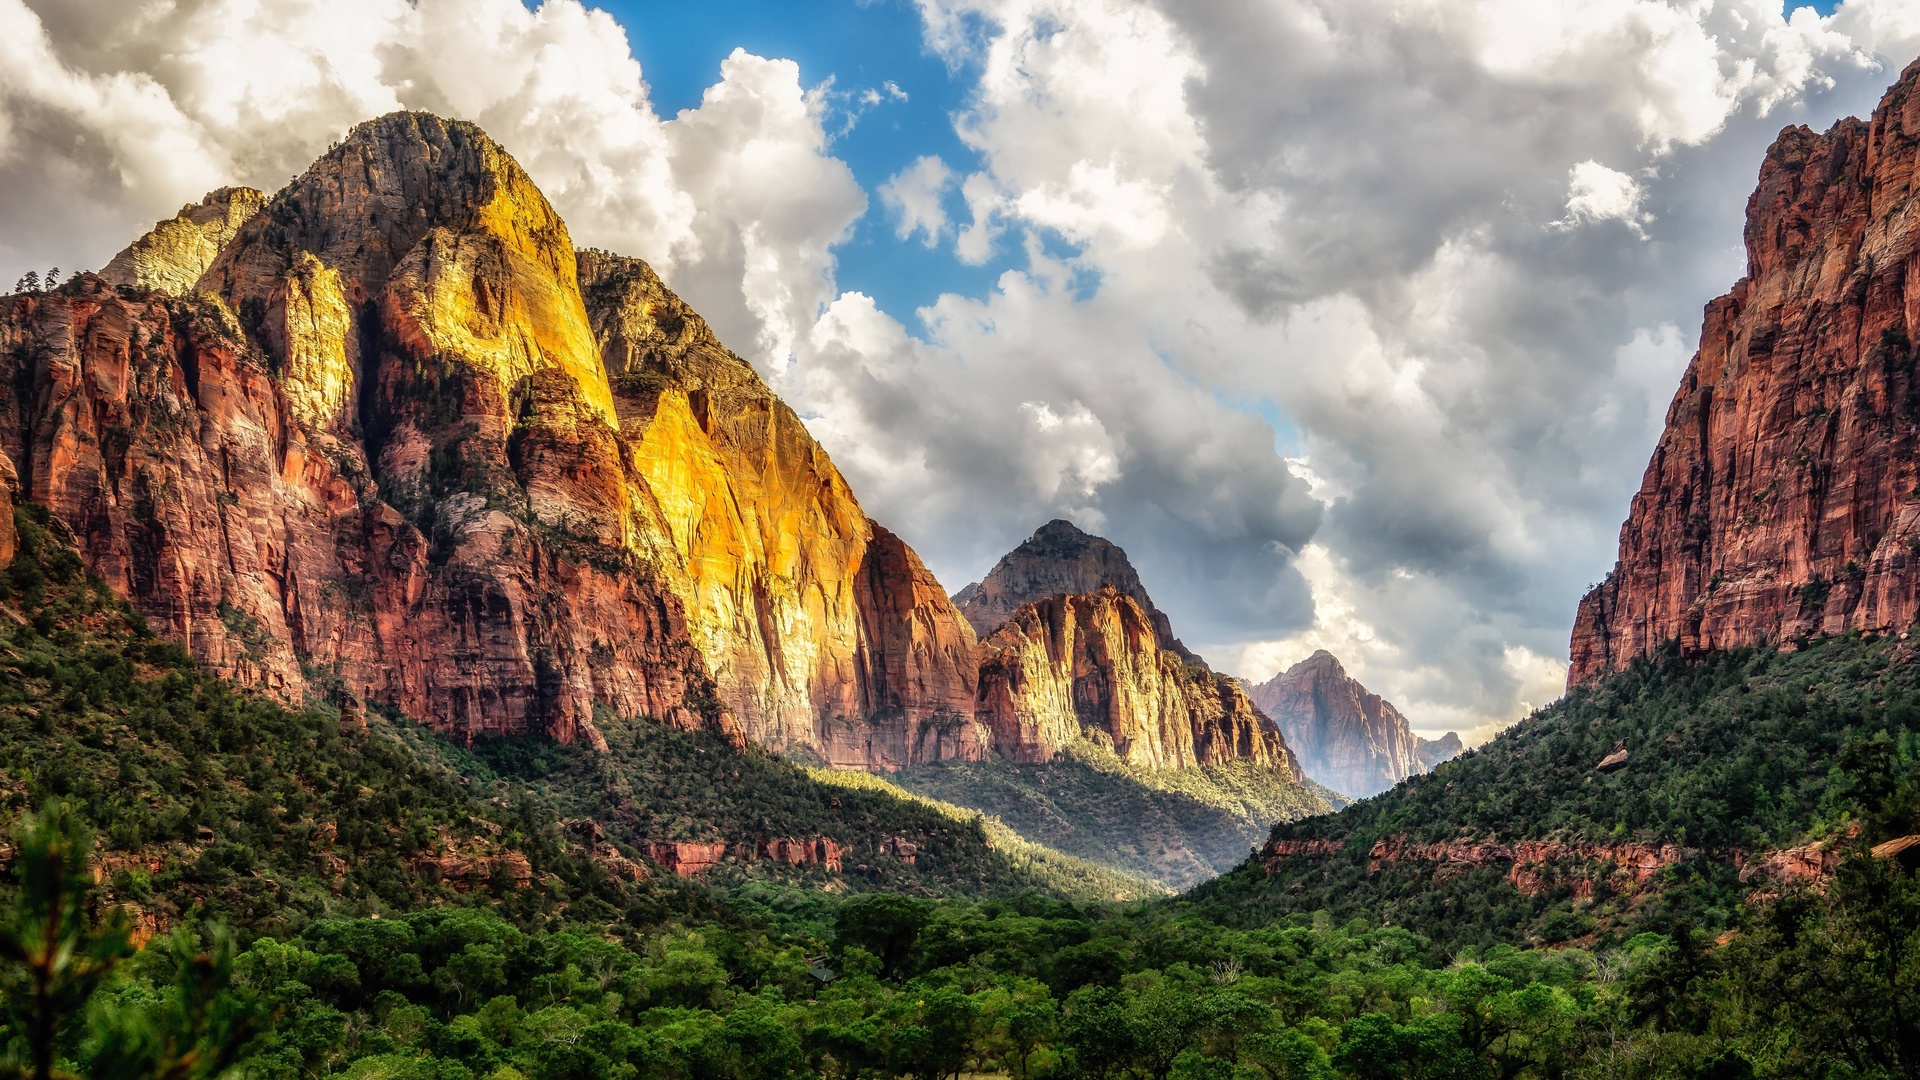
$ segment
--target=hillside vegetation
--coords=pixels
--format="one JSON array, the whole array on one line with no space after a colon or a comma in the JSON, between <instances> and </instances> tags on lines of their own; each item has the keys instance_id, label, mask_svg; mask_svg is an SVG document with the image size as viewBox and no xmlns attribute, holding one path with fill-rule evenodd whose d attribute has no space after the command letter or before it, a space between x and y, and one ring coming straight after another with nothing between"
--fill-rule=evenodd
<instances>
[{"instance_id":1,"label":"hillside vegetation","mask_svg":"<svg viewBox=\"0 0 1920 1080\"><path fill-rule=\"evenodd\" d=\"M1684 915L1718 931L1738 924L1743 896L1767 881L1741 883L1739 865L1770 851L1815 843L1837 852L1920 831L1920 676L1905 642L1850 637L1811 641L1795 653L1743 649L1686 662L1669 656L1579 689L1481 747L1344 812L1278 825L1272 839L1333 842L1338 854L1282 859L1270 877L1257 860L1196 891L1191 902L1215 916L1246 924L1323 908L1341 919L1360 915L1413 926L1445 942L1556 941L1593 934L1619 941L1640 929L1666 927ZM1432 864L1406 861L1369 868L1374 844L1398 838L1424 843L1541 840L1678 847L1684 856L1646 888L1622 889L1604 864L1557 867L1537 896L1522 895L1499 865L1436 874ZM1620 749L1627 753L1625 767L1602 773L1595 766Z\"/></svg>"},{"instance_id":2,"label":"hillside vegetation","mask_svg":"<svg viewBox=\"0 0 1920 1080\"><path fill-rule=\"evenodd\" d=\"M1018 764L1001 759L973 762L946 762L903 770L893 780L904 788L992 815L1030 841L1178 889L1191 887L1239 864L1275 824L1331 809L1326 797L1254 763L1242 762L1182 769L1131 768L1109 750L1085 739L1049 764Z\"/></svg>"}]
</instances>

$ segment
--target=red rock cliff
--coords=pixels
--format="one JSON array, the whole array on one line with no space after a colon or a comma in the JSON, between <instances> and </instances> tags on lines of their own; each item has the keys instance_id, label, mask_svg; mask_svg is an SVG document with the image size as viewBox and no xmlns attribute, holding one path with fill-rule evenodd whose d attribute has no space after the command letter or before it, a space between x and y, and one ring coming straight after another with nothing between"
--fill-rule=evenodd
<instances>
[{"instance_id":1,"label":"red rock cliff","mask_svg":"<svg viewBox=\"0 0 1920 1080\"><path fill-rule=\"evenodd\" d=\"M971 629L910 547L868 519L824 450L744 360L722 347L706 324L638 260L584 251L579 260L589 315L607 360L622 437L665 528L648 557L671 567L662 577L680 598L696 646L750 737L779 750L807 750L840 767L889 768L955 757L979 758L985 735L972 721L977 643Z\"/></svg>"},{"instance_id":2,"label":"red rock cliff","mask_svg":"<svg viewBox=\"0 0 1920 1080\"><path fill-rule=\"evenodd\" d=\"M1298 764L1276 726L1254 706L1238 682L1159 646L1152 620L1136 600L1108 585L1086 595L1060 595L1020 607L984 644L979 687L979 717L990 728L994 750L1007 759L1044 763L1082 737L1108 743L1123 760L1150 768L1185 767L1245 760L1283 770L1296 782L1302 779Z\"/></svg>"},{"instance_id":3,"label":"red rock cliff","mask_svg":"<svg viewBox=\"0 0 1920 1080\"><path fill-rule=\"evenodd\" d=\"M1905 628L1920 614L1920 393L1914 339L1920 332L1920 218L1916 211L1916 163L1920 161L1920 63L1909 67L1869 120L1845 119L1822 135L1803 127L1785 129L1768 153L1747 211L1747 276L1707 307L1700 346L1668 411L1666 426L1622 530L1617 567L1581 602L1572 637L1570 685L1619 668L1672 642L1686 653L1784 641L1803 635Z\"/></svg>"},{"instance_id":4,"label":"red rock cliff","mask_svg":"<svg viewBox=\"0 0 1920 1080\"><path fill-rule=\"evenodd\" d=\"M1280 728L1308 776L1344 794L1362 799L1390 788L1408 776L1429 771L1421 753L1421 742L1395 707L1350 677L1336 658L1322 650L1251 691L1252 699Z\"/></svg>"},{"instance_id":5,"label":"red rock cliff","mask_svg":"<svg viewBox=\"0 0 1920 1080\"><path fill-rule=\"evenodd\" d=\"M1001 558L982 580L964 587L954 598L956 605L982 639L994 633L1020 606L1061 594L1084 595L1107 585L1132 598L1151 620L1161 647L1189 656L1184 646L1173 635L1168 617L1155 607L1124 550L1104 538L1086 534L1067 520L1056 519L1039 528L1032 536Z\"/></svg>"},{"instance_id":6,"label":"red rock cliff","mask_svg":"<svg viewBox=\"0 0 1920 1080\"><path fill-rule=\"evenodd\" d=\"M0 300L0 459L19 473L18 496L43 503L74 530L90 563L118 590L220 672L282 695L384 700L451 735L530 733L591 740L594 704L686 726L736 727L774 746L810 750L842 766L885 767L933 757L975 755L973 634L910 549L872 524L799 420L638 261L575 253L564 225L516 162L473 125L398 113L366 124L270 200L242 190L217 193L130 247L108 270L53 292Z\"/></svg>"}]
</instances>

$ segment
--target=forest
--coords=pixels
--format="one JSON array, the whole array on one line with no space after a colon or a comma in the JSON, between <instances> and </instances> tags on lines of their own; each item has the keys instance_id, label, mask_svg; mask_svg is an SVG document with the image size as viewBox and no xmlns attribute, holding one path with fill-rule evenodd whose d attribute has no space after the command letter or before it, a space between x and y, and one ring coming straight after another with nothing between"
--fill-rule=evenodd
<instances>
[{"instance_id":1,"label":"forest","mask_svg":"<svg viewBox=\"0 0 1920 1080\"><path fill-rule=\"evenodd\" d=\"M1647 664L1539 714L1485 748L1389 795L1274 831L1344 845L1317 870L1268 875L1253 862L1185 897L1108 898L1124 881L993 838L994 822L872 781L835 785L810 770L636 723L613 731L610 764L527 742L456 747L377 714L359 722L322 703L292 711L207 677L88 575L53 523L29 508L17 516L23 551L1 578L0 699L0 799L17 822L0 933L6 1032L0 1072L27 1077L674 1078L1088 1078L1901 1077L1920 1069L1920 872L1867 852L1872 840L1914 826L1916 747L1907 661L1893 641L1834 640L1797 651ZM1528 898L1503 881L1365 870L1365 851L1383 835L1503 835L1501 829L1678 841L1704 854L1641 891L1577 896L1569 883ZM871 872L729 862L705 880L622 876L568 827L583 812L607 817L613 836L746 837L789 819L836 836ZM1795 842L1825 838L1840 861L1830 881L1758 889L1731 878L1703 853ZM925 842L915 863L883 864L863 853L903 830ZM1623 742L1644 766L1588 782L1594 757Z\"/></svg>"}]
</instances>

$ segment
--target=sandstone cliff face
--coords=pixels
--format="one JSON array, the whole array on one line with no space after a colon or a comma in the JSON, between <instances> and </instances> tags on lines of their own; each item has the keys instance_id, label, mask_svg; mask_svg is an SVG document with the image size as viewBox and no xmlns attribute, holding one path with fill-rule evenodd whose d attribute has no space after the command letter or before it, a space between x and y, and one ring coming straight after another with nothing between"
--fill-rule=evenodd
<instances>
[{"instance_id":1,"label":"sandstone cliff face","mask_svg":"<svg viewBox=\"0 0 1920 1080\"><path fill-rule=\"evenodd\" d=\"M124 299L98 278L9 303L0 322L0 361L21 393L0 410L0 444L20 469L24 496L45 504L74 530L89 561L115 588L222 673L293 699L309 693L385 700L453 735L541 733L565 740L589 733L594 702L692 727L724 722L687 708L687 680L705 680L675 599L625 550L626 533L650 526L623 480L607 386L573 280L573 254L563 226L517 166L474 127L404 113L364 126L238 228L195 286L206 298L174 299L149 291Z\"/></svg>"},{"instance_id":2,"label":"sandstone cliff face","mask_svg":"<svg viewBox=\"0 0 1920 1080\"><path fill-rule=\"evenodd\" d=\"M1728 294L1708 304L1700 346L1667 413L1667 425L1621 533L1619 561L1607 579L1582 600L1572 636L1570 685L1624 666L1673 642L1685 653L1789 640L1802 635L1904 629L1920 612L1920 387L1913 341L1920 328L1920 222L1914 204L1920 148L1920 64L1908 68L1868 122L1846 119L1821 135L1803 127L1784 130L1769 151L1747 210L1748 273Z\"/></svg>"},{"instance_id":3,"label":"sandstone cliff face","mask_svg":"<svg viewBox=\"0 0 1920 1080\"><path fill-rule=\"evenodd\" d=\"M206 196L201 203L185 206L175 218L158 223L153 230L116 255L99 274L110 284L180 296L191 294L201 276L240 228L264 207L266 195L252 188L222 188Z\"/></svg>"},{"instance_id":4,"label":"sandstone cliff face","mask_svg":"<svg viewBox=\"0 0 1920 1080\"><path fill-rule=\"evenodd\" d=\"M825 452L744 360L722 347L706 324L639 261L585 251L578 262L592 323L609 367L620 424L632 461L664 521L675 571L664 576L682 600L694 642L749 736L776 749L810 751L839 767L886 768L984 753L984 732L973 720L976 637L932 576L907 545L868 519Z\"/></svg>"},{"instance_id":5,"label":"sandstone cliff face","mask_svg":"<svg viewBox=\"0 0 1920 1080\"><path fill-rule=\"evenodd\" d=\"M1333 655L1322 650L1251 691L1254 703L1277 723L1308 776L1344 794L1361 799L1386 790L1408 776L1426 772L1430 766L1422 759L1420 743L1396 708L1351 678Z\"/></svg>"},{"instance_id":6,"label":"sandstone cliff face","mask_svg":"<svg viewBox=\"0 0 1920 1080\"><path fill-rule=\"evenodd\" d=\"M979 718L990 730L994 751L1016 762L1045 762L1082 737L1108 743L1124 761L1151 768L1182 767L1246 760L1284 771L1297 783L1303 775L1279 730L1254 705L1236 681L1159 646L1153 620L1135 599L1107 585L1085 595L1062 595L1022 606L984 643L979 686Z\"/></svg>"},{"instance_id":7,"label":"sandstone cliff face","mask_svg":"<svg viewBox=\"0 0 1920 1080\"><path fill-rule=\"evenodd\" d=\"M1151 621L1160 646L1186 656L1191 656L1174 636L1168 618L1154 606L1125 552L1108 540L1084 533L1070 522L1057 519L1039 528L1032 536L1002 558L980 582L969 584L954 596L955 603L981 639L1000 628L1020 606L1062 594L1079 595L1092 593L1108 584L1134 600Z\"/></svg>"},{"instance_id":8,"label":"sandstone cliff face","mask_svg":"<svg viewBox=\"0 0 1920 1080\"><path fill-rule=\"evenodd\" d=\"M595 704L684 726L715 726L861 768L975 753L973 634L909 549L869 521L800 422L638 261L575 253L563 223L513 159L475 127L414 113L368 122L262 207L245 191L218 192L123 252L107 277L85 276L56 292L0 300L0 461L18 467L20 496L43 503L73 529L90 563L121 593L220 672L281 695L383 700L453 736L535 734L600 743L590 717Z\"/></svg>"}]
</instances>

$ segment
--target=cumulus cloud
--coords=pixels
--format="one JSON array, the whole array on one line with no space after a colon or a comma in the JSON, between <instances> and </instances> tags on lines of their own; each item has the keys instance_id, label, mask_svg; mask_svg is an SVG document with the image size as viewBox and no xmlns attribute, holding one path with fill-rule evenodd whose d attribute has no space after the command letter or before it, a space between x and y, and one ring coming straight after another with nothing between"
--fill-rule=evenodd
<instances>
[{"instance_id":1,"label":"cumulus cloud","mask_svg":"<svg viewBox=\"0 0 1920 1080\"><path fill-rule=\"evenodd\" d=\"M1567 216L1555 224L1568 228L1578 224L1613 220L1625 223L1635 234L1643 237L1641 204L1645 194L1641 185L1630 176L1589 159L1577 164L1569 172L1569 192L1566 203Z\"/></svg>"},{"instance_id":2,"label":"cumulus cloud","mask_svg":"<svg viewBox=\"0 0 1920 1080\"><path fill-rule=\"evenodd\" d=\"M922 234L925 246L934 247L948 230L948 217L944 203L946 195L956 185L953 172L940 157L930 155L921 157L880 186L880 196L895 219L897 237L906 240Z\"/></svg>"},{"instance_id":3,"label":"cumulus cloud","mask_svg":"<svg viewBox=\"0 0 1920 1080\"><path fill-rule=\"evenodd\" d=\"M194 0L132 6L116 0L0 0L0 186L0 277L49 262L96 267L151 223L216 186L238 182L273 191L360 120L397 109L423 109L478 122L519 158L566 218L577 242L643 255L699 296L704 311L736 347L775 369L833 294L831 248L865 208L865 195L828 147L825 94L802 87L797 64L734 52L699 107L666 121L656 115L624 32L610 16L571 0L551 0L531 9L517 0Z\"/></svg>"},{"instance_id":4,"label":"cumulus cloud","mask_svg":"<svg viewBox=\"0 0 1920 1080\"><path fill-rule=\"evenodd\" d=\"M1357 670L1427 727L1485 732L1553 696L1577 595L1612 562L1615 534L1698 326L1700 306L1739 276L1741 214L1765 145L1780 126L1868 110L1919 41L1910 3L1850 0L1833 19L1768 0L1397 3L1393 0L1248 0L1211 6L1141 0L920 0L930 46L978 81L956 128L979 159L960 186L970 219L951 234L955 257L971 262L1022 244L1030 264L984 297L946 297L922 312L924 337L899 330L800 354L794 387L877 516L900 522L942 576L963 582L1046 515L1077 507L1128 549L1180 632L1215 658L1256 676L1314 642L1342 642ZM1085 408L1112 449L1115 472L1093 484L1053 485L1008 463L1045 450L1019 424L1027 402Z\"/></svg>"}]
</instances>

